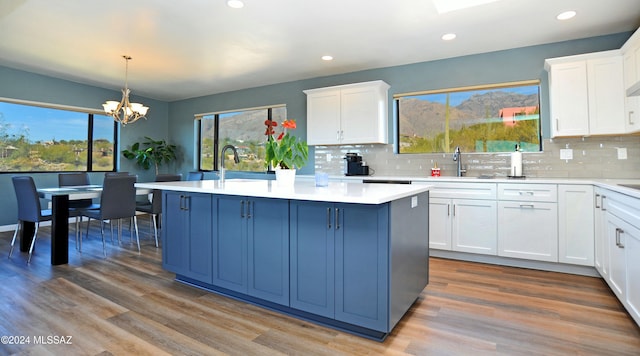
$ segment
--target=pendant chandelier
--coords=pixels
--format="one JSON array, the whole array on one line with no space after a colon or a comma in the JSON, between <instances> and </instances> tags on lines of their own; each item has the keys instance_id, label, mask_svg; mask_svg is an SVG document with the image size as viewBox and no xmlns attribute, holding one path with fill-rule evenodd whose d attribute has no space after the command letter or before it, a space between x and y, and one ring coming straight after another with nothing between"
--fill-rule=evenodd
<instances>
[{"instance_id":1,"label":"pendant chandelier","mask_svg":"<svg viewBox=\"0 0 640 356\"><path fill-rule=\"evenodd\" d=\"M119 122L123 125L134 122L141 118L147 119L145 116L149 108L139 103L131 103L129 100L130 91L128 87L128 62L133 58L126 55L121 56L125 59L125 86L122 90L123 96L121 102L113 101L107 101L102 105L107 115L112 116L115 121Z\"/></svg>"}]
</instances>

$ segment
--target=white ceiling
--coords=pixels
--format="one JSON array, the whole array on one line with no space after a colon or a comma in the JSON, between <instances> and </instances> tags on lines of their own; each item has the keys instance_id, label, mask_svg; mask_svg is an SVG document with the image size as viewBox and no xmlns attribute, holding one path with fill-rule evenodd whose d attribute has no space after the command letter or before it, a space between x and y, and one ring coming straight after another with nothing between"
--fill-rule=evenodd
<instances>
[{"instance_id":1,"label":"white ceiling","mask_svg":"<svg viewBox=\"0 0 640 356\"><path fill-rule=\"evenodd\" d=\"M129 66L129 86L134 94L169 101L270 84L349 72L425 61L629 31L640 27L640 0L474 0L483 5L455 10L460 0L244 0L245 8L233 10L222 0L0 0L0 65L116 90L124 86L124 54L133 56ZM562 22L554 19L559 12L572 9L578 12L574 19ZM441 35L454 31L458 37L450 42L441 41ZM319 59L326 53L336 58L328 63Z\"/></svg>"}]
</instances>

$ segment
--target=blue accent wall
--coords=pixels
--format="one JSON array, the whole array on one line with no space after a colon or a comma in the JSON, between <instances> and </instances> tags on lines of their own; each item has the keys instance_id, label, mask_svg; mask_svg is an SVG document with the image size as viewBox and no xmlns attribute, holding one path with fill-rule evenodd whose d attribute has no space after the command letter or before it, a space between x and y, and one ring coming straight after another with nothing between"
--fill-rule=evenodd
<instances>
[{"instance_id":1,"label":"blue accent wall","mask_svg":"<svg viewBox=\"0 0 640 356\"><path fill-rule=\"evenodd\" d=\"M397 93L534 79L541 79L541 108L543 135L549 137L549 118L547 74L544 70L544 59L620 48L632 33L628 32L611 35L468 56L349 73L284 83L241 90L171 102L165 102L136 96L134 87L132 100L139 101L150 107L147 121L140 121L122 128L120 132L121 148L128 148L132 143L143 140L145 136L167 139L180 147L180 159L174 166L163 167L163 171L179 171L183 174L197 167L195 160L197 139L194 120L194 114L277 104L287 104L288 117L298 120L297 134L306 138L306 97L302 90L374 80L383 80L391 86L390 95ZM121 99L120 91L91 86L0 66L0 97L99 109L106 99ZM4 198L0 208L0 226L14 224L17 216L14 193L10 178L14 173L0 173L0 193ZM120 164L119 170L134 172L139 175L139 181L153 181L154 171L140 171L131 161L123 160ZM57 175L49 173L34 174L38 186L57 186ZM310 162L300 173L312 174L314 169L313 152L310 152ZM97 183L101 181L103 174L92 174L92 181ZM389 105L389 117L393 118L392 111L393 105ZM428 48L416 48L417 51L428 51ZM389 50L393 50L393 43L389 43ZM389 119L392 133L393 119ZM206 179L214 176L207 174Z\"/></svg>"}]
</instances>

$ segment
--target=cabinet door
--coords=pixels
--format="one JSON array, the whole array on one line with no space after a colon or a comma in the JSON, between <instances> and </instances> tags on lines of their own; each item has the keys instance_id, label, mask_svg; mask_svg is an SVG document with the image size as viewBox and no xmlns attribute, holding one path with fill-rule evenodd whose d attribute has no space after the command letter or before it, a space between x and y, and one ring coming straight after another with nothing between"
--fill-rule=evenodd
<instances>
[{"instance_id":1,"label":"cabinet door","mask_svg":"<svg viewBox=\"0 0 640 356\"><path fill-rule=\"evenodd\" d=\"M163 265L163 269L179 274L185 274L188 270L189 247L188 236L188 226L187 215L184 209L185 203L184 198L184 194L179 192L163 191L162 230L162 243Z\"/></svg>"},{"instance_id":2,"label":"cabinet door","mask_svg":"<svg viewBox=\"0 0 640 356\"><path fill-rule=\"evenodd\" d=\"M500 201L498 205L498 252L499 256L554 262L558 262L558 226L557 203Z\"/></svg>"},{"instance_id":3,"label":"cabinet door","mask_svg":"<svg viewBox=\"0 0 640 356\"><path fill-rule=\"evenodd\" d=\"M244 198L235 196L225 195L218 195L214 197L215 208L217 211L217 221L214 227L213 266L213 284L224 288L243 293L247 293L247 236L246 232L247 226L245 218L246 214L246 202Z\"/></svg>"},{"instance_id":4,"label":"cabinet door","mask_svg":"<svg viewBox=\"0 0 640 356\"><path fill-rule=\"evenodd\" d=\"M616 216L610 213L606 213L606 226L607 242L609 249L609 285L616 295L621 301L625 299L627 274L626 273L626 260L625 249L620 246L620 244L624 245L626 243L625 239L624 231L627 230L625 222Z\"/></svg>"},{"instance_id":5,"label":"cabinet door","mask_svg":"<svg viewBox=\"0 0 640 356\"><path fill-rule=\"evenodd\" d=\"M622 236L626 257L626 278L627 288L626 301L627 308L631 316L635 319L636 323L640 324L640 257L640 231L637 227L629 226L622 232Z\"/></svg>"},{"instance_id":6,"label":"cabinet door","mask_svg":"<svg viewBox=\"0 0 640 356\"><path fill-rule=\"evenodd\" d=\"M640 97L635 96L629 97L626 96L626 88L628 88L638 81L638 75L636 65L636 52L632 49L624 54L623 61L624 83L625 94L624 92L625 100L625 117L626 133L632 133L640 131Z\"/></svg>"},{"instance_id":7,"label":"cabinet door","mask_svg":"<svg viewBox=\"0 0 640 356\"><path fill-rule=\"evenodd\" d=\"M384 102L381 102L382 99L377 87L369 86L364 86L345 89L341 90L341 144L371 143L385 143L389 140L386 136L387 128L380 125L386 125L386 120L380 120L380 115L385 113L381 113Z\"/></svg>"},{"instance_id":8,"label":"cabinet door","mask_svg":"<svg viewBox=\"0 0 640 356\"><path fill-rule=\"evenodd\" d=\"M552 65L550 79L550 98L552 129L552 137L561 136L581 136L589 134L589 128L588 121L589 113L587 83L586 61L576 61L578 62L557 64Z\"/></svg>"},{"instance_id":9,"label":"cabinet door","mask_svg":"<svg viewBox=\"0 0 640 356\"><path fill-rule=\"evenodd\" d=\"M613 56L608 58L592 59L587 61L589 107L589 134L619 134L625 132L625 116L624 112L625 100L626 95L623 89L623 62L621 56Z\"/></svg>"},{"instance_id":10,"label":"cabinet door","mask_svg":"<svg viewBox=\"0 0 640 356\"><path fill-rule=\"evenodd\" d=\"M558 185L558 207L559 217L558 222L559 230L559 262L566 263L589 266L594 266L594 199L593 186L589 185Z\"/></svg>"},{"instance_id":11,"label":"cabinet door","mask_svg":"<svg viewBox=\"0 0 640 356\"><path fill-rule=\"evenodd\" d=\"M451 250L452 247L451 242L451 199L434 198L430 198L429 203L429 247L434 249Z\"/></svg>"},{"instance_id":12,"label":"cabinet door","mask_svg":"<svg viewBox=\"0 0 640 356\"><path fill-rule=\"evenodd\" d=\"M335 319L341 321L381 331L388 332L388 307L389 274L389 241L388 237L389 225L389 215L388 204L378 205L362 205L336 204L334 212L335 248Z\"/></svg>"},{"instance_id":13,"label":"cabinet door","mask_svg":"<svg viewBox=\"0 0 640 356\"><path fill-rule=\"evenodd\" d=\"M288 306L289 302L289 201L282 199L268 199L252 198L247 201L247 211L246 218L248 226L248 294L272 302Z\"/></svg>"},{"instance_id":14,"label":"cabinet door","mask_svg":"<svg viewBox=\"0 0 640 356\"><path fill-rule=\"evenodd\" d=\"M212 222L216 215L212 208L212 198L211 194L189 194L185 199L185 206L189 221L189 227L188 232L185 232L185 237L188 236L188 249L189 253L187 267L186 276L205 283L212 283Z\"/></svg>"},{"instance_id":15,"label":"cabinet door","mask_svg":"<svg viewBox=\"0 0 640 356\"><path fill-rule=\"evenodd\" d=\"M340 142L340 108L341 104L340 100L340 90L327 90L307 94L307 142L310 145L337 144Z\"/></svg>"},{"instance_id":16,"label":"cabinet door","mask_svg":"<svg viewBox=\"0 0 640 356\"><path fill-rule=\"evenodd\" d=\"M290 307L330 318L334 318L334 283L335 279L334 272L334 210L332 204L312 202L291 201L290 207Z\"/></svg>"},{"instance_id":17,"label":"cabinet door","mask_svg":"<svg viewBox=\"0 0 640 356\"><path fill-rule=\"evenodd\" d=\"M455 251L486 254L493 255L497 255L497 202L489 200L453 200L453 208L452 212L453 216L452 240L452 249Z\"/></svg>"}]
</instances>

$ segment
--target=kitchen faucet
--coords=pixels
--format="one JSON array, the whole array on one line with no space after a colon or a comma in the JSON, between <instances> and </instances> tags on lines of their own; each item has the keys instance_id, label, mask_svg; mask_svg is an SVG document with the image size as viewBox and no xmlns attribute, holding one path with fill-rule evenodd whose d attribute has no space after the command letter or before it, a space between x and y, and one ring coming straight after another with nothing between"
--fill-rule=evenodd
<instances>
[{"instance_id":1,"label":"kitchen faucet","mask_svg":"<svg viewBox=\"0 0 640 356\"><path fill-rule=\"evenodd\" d=\"M453 161L458 163L457 164L457 177L461 177L466 173L466 169L462 169L461 162L461 152L459 146L456 146L453 157Z\"/></svg>"},{"instance_id":2,"label":"kitchen faucet","mask_svg":"<svg viewBox=\"0 0 640 356\"><path fill-rule=\"evenodd\" d=\"M239 163L239 159L238 154L236 148L232 145L228 144L223 147L221 151L221 155L219 175L219 179L220 183L224 184L225 178L225 151L230 148L233 152L234 157L234 161L236 164Z\"/></svg>"}]
</instances>

